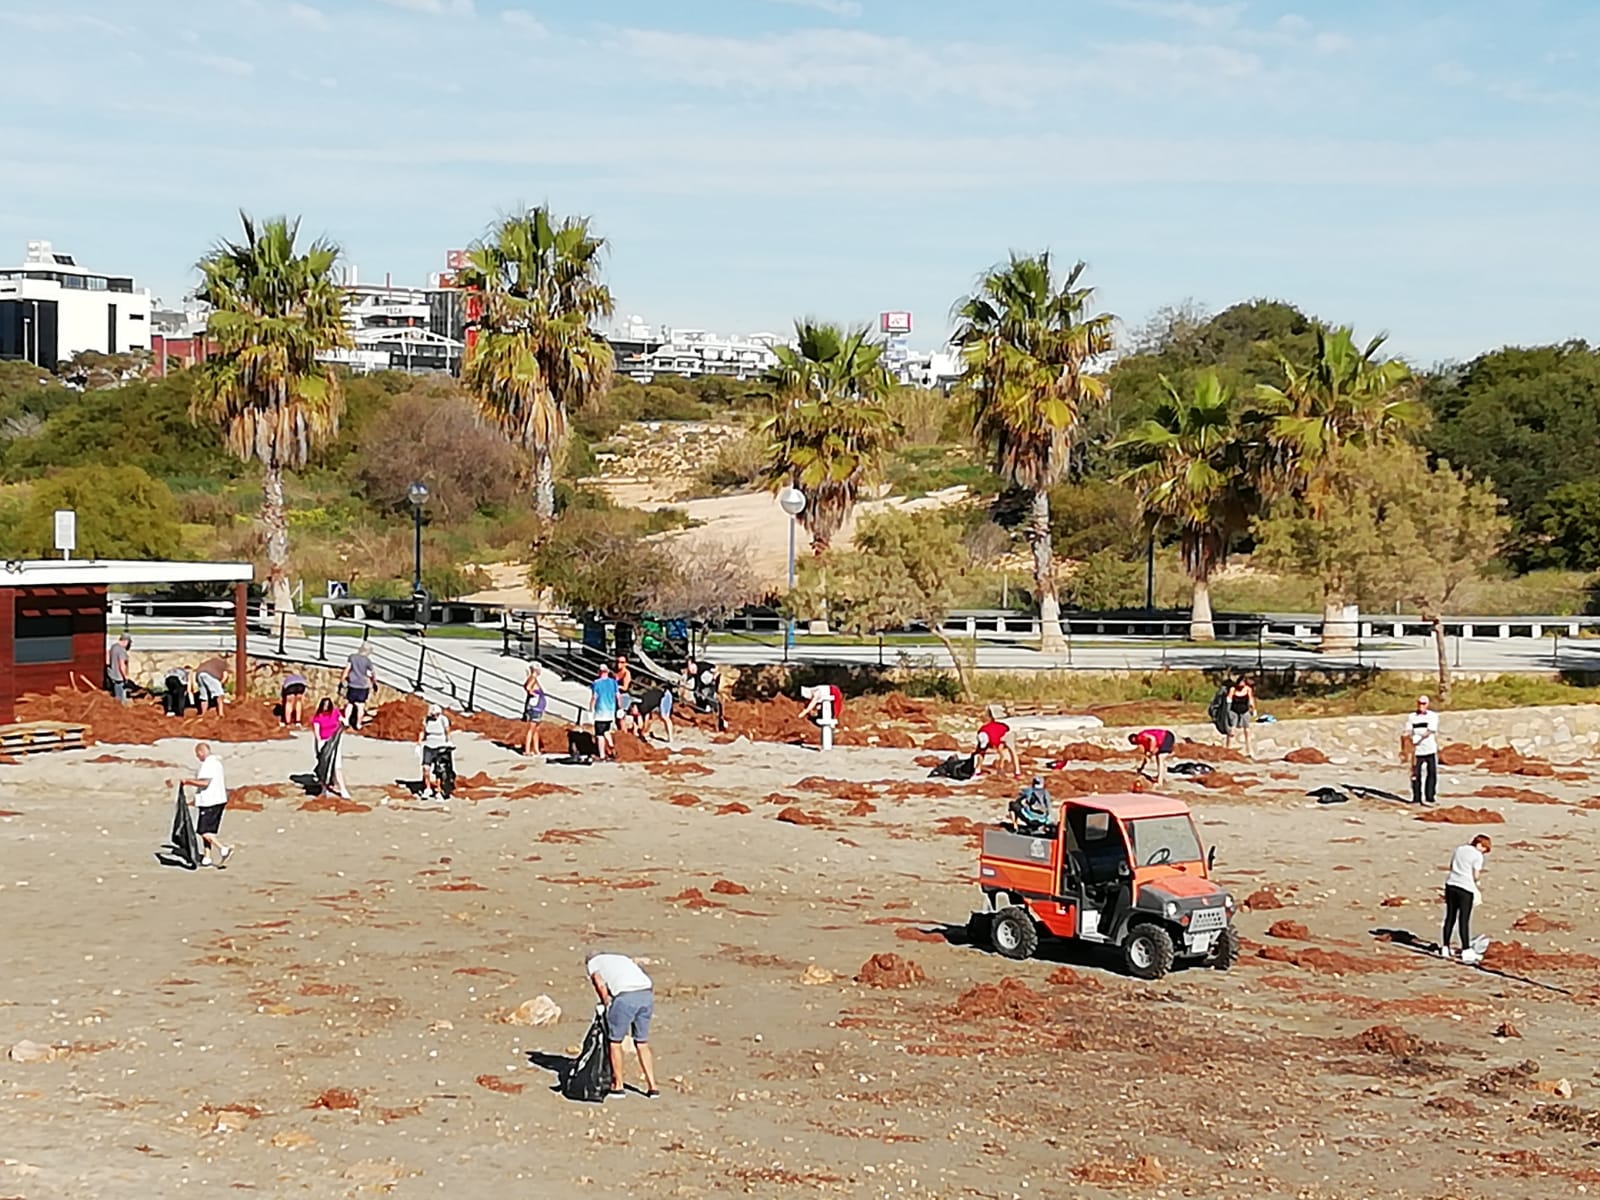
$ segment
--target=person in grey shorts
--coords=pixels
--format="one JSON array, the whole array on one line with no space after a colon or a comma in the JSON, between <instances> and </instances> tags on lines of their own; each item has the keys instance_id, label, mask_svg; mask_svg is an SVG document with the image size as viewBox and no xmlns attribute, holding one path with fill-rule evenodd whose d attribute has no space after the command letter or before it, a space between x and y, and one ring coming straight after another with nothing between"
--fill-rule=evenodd
<instances>
[{"instance_id":1,"label":"person in grey shorts","mask_svg":"<svg viewBox=\"0 0 1600 1200\"><path fill-rule=\"evenodd\" d=\"M363 641L356 653L350 655L341 681L344 685L348 709L347 724L353 729L361 729L366 706L378 682L377 673L370 657L371 648L369 643Z\"/></svg>"},{"instance_id":2,"label":"person in grey shorts","mask_svg":"<svg viewBox=\"0 0 1600 1200\"><path fill-rule=\"evenodd\" d=\"M584 951L585 970L606 1012L608 1049L613 1075L612 1096L624 1094L622 1042L632 1036L645 1084L644 1096L653 1100L658 1097L652 1052L649 1043L650 1025L653 1014L653 985L649 976L629 957L591 948Z\"/></svg>"},{"instance_id":3,"label":"person in grey shorts","mask_svg":"<svg viewBox=\"0 0 1600 1200\"><path fill-rule=\"evenodd\" d=\"M113 696L118 702L126 704L128 700L129 676L129 650L131 646L131 637L124 632L109 648L107 654L107 672Z\"/></svg>"}]
</instances>

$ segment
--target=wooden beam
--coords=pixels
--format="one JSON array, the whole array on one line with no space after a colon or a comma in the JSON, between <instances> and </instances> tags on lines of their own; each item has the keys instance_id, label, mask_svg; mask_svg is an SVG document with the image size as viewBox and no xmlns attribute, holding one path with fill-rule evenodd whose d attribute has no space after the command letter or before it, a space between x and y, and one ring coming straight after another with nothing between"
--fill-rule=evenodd
<instances>
[{"instance_id":1,"label":"wooden beam","mask_svg":"<svg viewBox=\"0 0 1600 1200\"><path fill-rule=\"evenodd\" d=\"M236 582L234 590L235 677L235 700L243 700L248 695L247 620L248 585L244 582Z\"/></svg>"}]
</instances>

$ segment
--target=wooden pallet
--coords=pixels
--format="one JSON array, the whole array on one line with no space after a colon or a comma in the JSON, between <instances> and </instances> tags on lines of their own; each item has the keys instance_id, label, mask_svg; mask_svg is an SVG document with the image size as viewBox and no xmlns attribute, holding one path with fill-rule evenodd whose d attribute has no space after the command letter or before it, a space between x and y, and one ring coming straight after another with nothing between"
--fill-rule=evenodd
<instances>
[{"instance_id":1,"label":"wooden pallet","mask_svg":"<svg viewBox=\"0 0 1600 1200\"><path fill-rule=\"evenodd\" d=\"M33 722L0 726L0 754L13 755L83 748L86 729L85 725L54 722Z\"/></svg>"}]
</instances>

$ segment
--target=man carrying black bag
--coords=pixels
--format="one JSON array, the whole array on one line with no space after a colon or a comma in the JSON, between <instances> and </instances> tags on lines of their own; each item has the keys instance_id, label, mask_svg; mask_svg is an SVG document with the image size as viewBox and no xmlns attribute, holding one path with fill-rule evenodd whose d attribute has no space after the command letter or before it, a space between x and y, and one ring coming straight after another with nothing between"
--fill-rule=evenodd
<instances>
[{"instance_id":1,"label":"man carrying black bag","mask_svg":"<svg viewBox=\"0 0 1600 1200\"><path fill-rule=\"evenodd\" d=\"M585 951L585 969L605 1011L605 1029L611 1074L610 1096L624 1094L622 1042L632 1036L645 1084L644 1096L653 1100L659 1096L654 1071L653 1054L649 1045L649 1032L653 1009L653 984L649 977L630 957L589 949Z\"/></svg>"}]
</instances>

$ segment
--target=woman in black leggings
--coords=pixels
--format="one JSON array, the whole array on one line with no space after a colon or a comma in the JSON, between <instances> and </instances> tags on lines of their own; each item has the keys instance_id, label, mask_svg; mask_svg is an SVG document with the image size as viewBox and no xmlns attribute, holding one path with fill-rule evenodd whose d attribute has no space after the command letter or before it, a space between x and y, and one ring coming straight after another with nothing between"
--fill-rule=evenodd
<instances>
[{"instance_id":1,"label":"woman in black leggings","mask_svg":"<svg viewBox=\"0 0 1600 1200\"><path fill-rule=\"evenodd\" d=\"M1445 914L1440 947L1441 957L1453 957L1450 945L1451 935L1458 925L1462 962L1476 961L1476 954L1471 949L1470 919L1475 900L1479 897L1478 879L1485 862L1485 856L1493 847L1488 835L1477 835L1471 842L1456 849L1452 857L1444 888Z\"/></svg>"}]
</instances>

